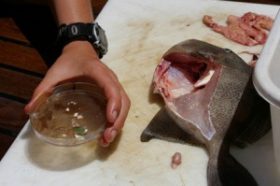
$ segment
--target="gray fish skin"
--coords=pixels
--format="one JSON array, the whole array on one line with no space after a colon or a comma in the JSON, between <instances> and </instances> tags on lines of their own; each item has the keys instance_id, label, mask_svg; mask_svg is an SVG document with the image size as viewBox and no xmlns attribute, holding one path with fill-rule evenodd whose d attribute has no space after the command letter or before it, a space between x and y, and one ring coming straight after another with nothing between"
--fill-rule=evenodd
<instances>
[{"instance_id":1,"label":"gray fish skin","mask_svg":"<svg viewBox=\"0 0 280 186\"><path fill-rule=\"evenodd\" d=\"M208 82L202 87L192 90L185 94L183 93L176 97L172 97L171 93L164 89L165 84L160 81L161 71L157 69L154 75L153 85L155 88L155 92L160 94L163 98L166 104L154 118L143 132L140 140L144 142L154 138L183 143L189 143L202 146L207 150L209 157L207 172L208 186L232 186L240 185L253 186L258 184L247 170L232 157L229 152L230 144L235 143L244 146L257 140L269 131L270 127L269 114L269 106L264 100L259 97L254 88L252 82L251 77L253 69L249 66L238 56L228 49L223 49L207 43L197 40L187 40L176 45L167 51L163 56L163 60L176 65L182 70L182 63L195 62L195 58L200 63L210 61L210 71L214 71ZM202 122L200 118L191 116L196 115L203 117ZM196 78L194 84L201 80ZM195 70L198 67L190 67ZM189 107L191 103L195 107ZM174 93L178 94L176 88ZM170 83L173 85L176 81ZM175 90L168 90L171 92Z\"/></svg>"}]
</instances>

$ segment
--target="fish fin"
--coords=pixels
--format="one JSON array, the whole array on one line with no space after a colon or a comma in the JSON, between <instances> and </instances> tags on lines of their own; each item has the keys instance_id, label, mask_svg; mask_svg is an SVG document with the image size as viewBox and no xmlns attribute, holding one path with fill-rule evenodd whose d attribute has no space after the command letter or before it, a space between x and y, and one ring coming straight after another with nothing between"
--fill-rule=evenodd
<instances>
[{"instance_id":1,"label":"fish fin","mask_svg":"<svg viewBox=\"0 0 280 186\"><path fill-rule=\"evenodd\" d=\"M142 142L146 142L154 138L160 139L172 142L183 143L189 143L195 145L202 145L190 134L189 134L179 127L176 123L169 115L165 107L163 107L154 117L149 124L142 133L140 138Z\"/></svg>"},{"instance_id":2,"label":"fish fin","mask_svg":"<svg viewBox=\"0 0 280 186\"><path fill-rule=\"evenodd\" d=\"M249 173L247 169L240 164L235 158L230 155L228 150L221 150L219 151L212 151L215 153L210 154L207 170L207 176L208 186L237 186L241 185L252 186L256 186L258 185L253 176Z\"/></svg>"},{"instance_id":3,"label":"fish fin","mask_svg":"<svg viewBox=\"0 0 280 186\"><path fill-rule=\"evenodd\" d=\"M255 96L253 108L254 108L251 114L250 119L246 122L246 128L243 129L233 142L234 145L238 147L243 148L257 141L270 131L271 127L270 112L269 104L259 96L257 94L255 90L254 92Z\"/></svg>"}]
</instances>

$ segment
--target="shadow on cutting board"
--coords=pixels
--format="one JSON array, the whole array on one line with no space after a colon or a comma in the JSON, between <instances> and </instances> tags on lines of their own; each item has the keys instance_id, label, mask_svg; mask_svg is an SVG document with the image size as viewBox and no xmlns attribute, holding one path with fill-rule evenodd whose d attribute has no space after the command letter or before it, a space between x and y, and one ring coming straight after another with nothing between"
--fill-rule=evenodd
<instances>
[{"instance_id":1,"label":"shadow on cutting board","mask_svg":"<svg viewBox=\"0 0 280 186\"><path fill-rule=\"evenodd\" d=\"M31 127L29 123L28 128L21 138L27 139L26 151L26 155L32 164L43 169L55 171L65 171L79 168L91 163L95 161L106 161L109 157L116 149L118 145L119 141L121 137L121 133L116 139L115 142L108 147L107 148L103 148L98 145L96 141L86 143L81 145L70 147L64 147L52 145L44 142L38 139L33 132Z\"/></svg>"}]
</instances>

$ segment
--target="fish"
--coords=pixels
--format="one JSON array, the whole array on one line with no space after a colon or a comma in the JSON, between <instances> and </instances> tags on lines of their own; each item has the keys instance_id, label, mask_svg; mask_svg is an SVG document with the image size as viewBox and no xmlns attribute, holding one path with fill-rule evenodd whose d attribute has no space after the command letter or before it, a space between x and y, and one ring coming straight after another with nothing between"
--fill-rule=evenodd
<instances>
[{"instance_id":1,"label":"fish","mask_svg":"<svg viewBox=\"0 0 280 186\"><path fill-rule=\"evenodd\" d=\"M254 178L230 153L230 146L235 145L238 147L243 148L255 142L265 135L271 128L269 104L258 95L253 85L252 80L253 67L250 66L231 50L222 48L197 39L191 39L178 43L172 47L164 54L156 68L153 76L152 85L153 92L160 95L163 98L164 104L157 114L153 118L141 134L140 139L143 143L155 138L183 144L190 144L202 147L207 151L209 158L207 168L207 182L209 186L233 186L240 185L253 186L258 185Z\"/></svg>"}]
</instances>

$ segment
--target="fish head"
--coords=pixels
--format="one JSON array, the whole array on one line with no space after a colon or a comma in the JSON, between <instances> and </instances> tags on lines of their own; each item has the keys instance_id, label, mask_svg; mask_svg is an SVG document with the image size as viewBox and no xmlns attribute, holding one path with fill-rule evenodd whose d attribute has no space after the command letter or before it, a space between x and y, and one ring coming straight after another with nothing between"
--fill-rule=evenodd
<instances>
[{"instance_id":1,"label":"fish head","mask_svg":"<svg viewBox=\"0 0 280 186\"><path fill-rule=\"evenodd\" d=\"M231 51L227 49L223 49L201 41L195 40L187 40L176 45L171 48L165 53L155 71L153 81L154 93L160 94L164 100L167 110L170 115L182 129L189 132L191 130L194 135L202 141L207 140L211 140L218 130L211 117L211 103L216 91L219 91L220 84L226 84L232 81L240 81L237 79L229 79L225 77L221 80L224 73L229 73L236 77L241 73L245 74L246 78L250 75L251 70L249 66L235 54ZM232 90L236 89L235 85L233 84ZM221 97L221 99L227 99L225 96L225 98ZM236 84L239 86L240 82Z\"/></svg>"}]
</instances>

